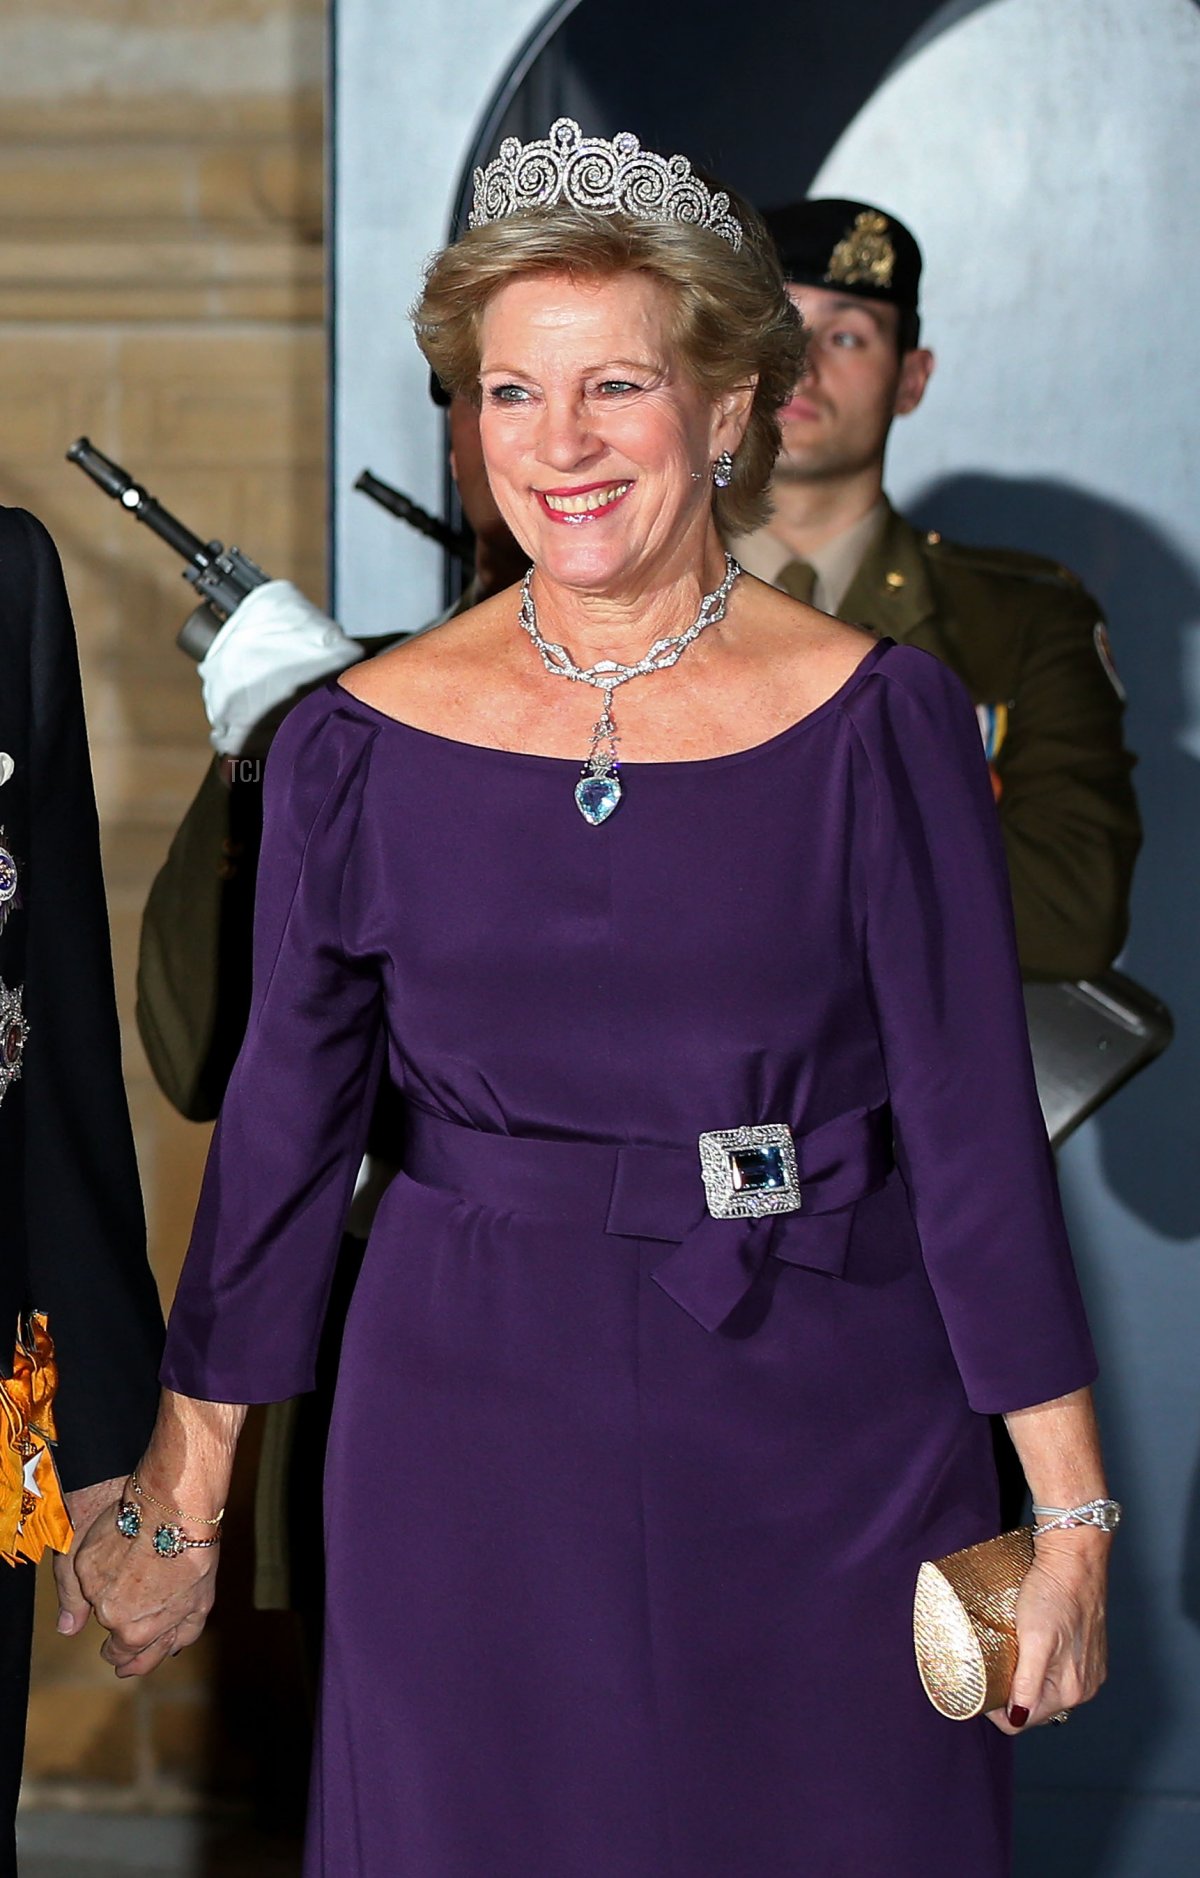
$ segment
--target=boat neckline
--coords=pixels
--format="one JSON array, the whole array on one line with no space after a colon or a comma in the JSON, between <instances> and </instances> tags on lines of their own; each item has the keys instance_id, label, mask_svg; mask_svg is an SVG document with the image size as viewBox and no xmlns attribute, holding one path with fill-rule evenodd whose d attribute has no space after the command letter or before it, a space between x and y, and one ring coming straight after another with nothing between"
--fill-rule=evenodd
<instances>
[{"instance_id":1,"label":"boat neckline","mask_svg":"<svg viewBox=\"0 0 1200 1878\"><path fill-rule=\"evenodd\" d=\"M689 770L736 764L772 752L836 708L896 642L888 636L877 640L838 688L814 708L767 739L741 749L707 757L639 760L621 759L620 767L626 771ZM365 712L369 718L407 736L488 758L579 770L584 756L559 756L481 744L418 726L396 717L352 693L335 676L326 681L325 689L342 705Z\"/></svg>"}]
</instances>

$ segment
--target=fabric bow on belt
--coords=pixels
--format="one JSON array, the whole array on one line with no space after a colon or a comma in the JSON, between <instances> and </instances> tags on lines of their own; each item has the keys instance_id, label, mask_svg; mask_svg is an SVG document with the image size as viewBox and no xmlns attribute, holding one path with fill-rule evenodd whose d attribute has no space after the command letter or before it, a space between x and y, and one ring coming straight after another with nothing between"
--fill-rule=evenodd
<instances>
[{"instance_id":1,"label":"fabric bow on belt","mask_svg":"<svg viewBox=\"0 0 1200 1878\"><path fill-rule=\"evenodd\" d=\"M697 1147L671 1148L500 1135L411 1108L403 1165L405 1174L417 1183L447 1189L481 1206L546 1220L591 1223L616 1236L673 1243L674 1248L653 1271L655 1283L707 1330L718 1330L749 1291L770 1255L797 1266L838 1274L844 1264L855 1203L880 1187L894 1165L890 1108L849 1111L808 1132L794 1134L799 1190L798 1210L755 1219L716 1219L708 1212Z\"/></svg>"},{"instance_id":2,"label":"fabric bow on belt","mask_svg":"<svg viewBox=\"0 0 1200 1878\"><path fill-rule=\"evenodd\" d=\"M894 1164L890 1108L849 1111L805 1134L794 1134L799 1191L796 1210L750 1219L714 1218L704 1206L695 1154L690 1159L688 1198L693 1223L680 1229L678 1210L674 1229L666 1232L667 1218L655 1219L655 1193L662 1194L661 1150L621 1148L606 1230L643 1238L671 1238L680 1243L653 1271L654 1281L708 1331L719 1329L742 1301L772 1254L789 1264L839 1274L844 1264L855 1203L882 1185ZM670 1184L678 1196L677 1174Z\"/></svg>"}]
</instances>

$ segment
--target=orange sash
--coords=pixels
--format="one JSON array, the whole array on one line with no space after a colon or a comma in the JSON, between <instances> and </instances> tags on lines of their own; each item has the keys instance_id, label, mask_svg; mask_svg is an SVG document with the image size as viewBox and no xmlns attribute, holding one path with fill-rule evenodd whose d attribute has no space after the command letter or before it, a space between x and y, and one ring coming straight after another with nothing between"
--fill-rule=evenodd
<instances>
[{"instance_id":1,"label":"orange sash","mask_svg":"<svg viewBox=\"0 0 1200 1878\"><path fill-rule=\"evenodd\" d=\"M58 1384L58 1369L45 1313L33 1313L17 1334L13 1377L0 1380L0 1558L12 1566L24 1560L36 1563L47 1548L64 1553L71 1547L73 1532L50 1446L56 1437L52 1405Z\"/></svg>"}]
</instances>

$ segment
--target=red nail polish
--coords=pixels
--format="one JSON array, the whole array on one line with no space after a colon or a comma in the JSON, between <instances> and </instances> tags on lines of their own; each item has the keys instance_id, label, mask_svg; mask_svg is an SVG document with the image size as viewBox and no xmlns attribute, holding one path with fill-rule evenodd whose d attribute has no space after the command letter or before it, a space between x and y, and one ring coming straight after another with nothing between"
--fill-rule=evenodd
<instances>
[{"instance_id":1,"label":"red nail polish","mask_svg":"<svg viewBox=\"0 0 1200 1878\"><path fill-rule=\"evenodd\" d=\"M1008 1711L1008 1719L1011 1725L1016 1728L1023 1728L1029 1720L1029 1711L1027 1707L1012 1704Z\"/></svg>"}]
</instances>

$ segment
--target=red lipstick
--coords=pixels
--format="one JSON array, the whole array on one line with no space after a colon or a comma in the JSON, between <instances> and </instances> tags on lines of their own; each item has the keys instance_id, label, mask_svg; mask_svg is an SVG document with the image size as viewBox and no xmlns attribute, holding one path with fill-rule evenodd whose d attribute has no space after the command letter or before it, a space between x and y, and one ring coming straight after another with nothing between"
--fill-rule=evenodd
<instances>
[{"instance_id":1,"label":"red lipstick","mask_svg":"<svg viewBox=\"0 0 1200 1878\"><path fill-rule=\"evenodd\" d=\"M598 521L612 513L624 501L634 483L623 479L606 479L584 485L533 491L542 512L548 520L560 525L577 526ZM603 501L588 506L585 499L607 491L619 491ZM579 504L570 508L557 506L563 503Z\"/></svg>"}]
</instances>

